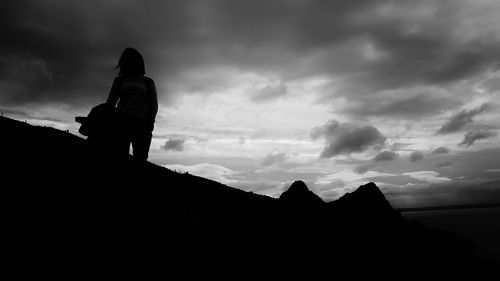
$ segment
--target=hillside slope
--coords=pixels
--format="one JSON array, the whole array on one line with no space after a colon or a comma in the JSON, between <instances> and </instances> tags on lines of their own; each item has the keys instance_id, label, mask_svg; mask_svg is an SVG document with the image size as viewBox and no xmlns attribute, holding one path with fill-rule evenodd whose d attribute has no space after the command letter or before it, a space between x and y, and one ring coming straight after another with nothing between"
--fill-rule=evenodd
<instances>
[{"instance_id":1,"label":"hillside slope","mask_svg":"<svg viewBox=\"0 0 500 281\"><path fill-rule=\"evenodd\" d=\"M6 211L4 247L9 260L9 267L22 274L73 276L103 274L112 276L136 274L160 274L164 276L205 277L240 279L274 276L283 278L306 274L310 277L335 277L338 272L353 277L381 277L398 279L403 274L410 276L479 274L487 271L490 265L484 264L474 256L472 244L453 235L430 229L405 220L388 203L376 185L370 183L334 202L326 203L308 191L304 183L296 182L279 200L235 189L213 181L187 174L180 174L150 163L139 163L127 155L116 155L87 144L85 140L71 134L50 128L39 127L0 117L0 142L3 204Z\"/></svg>"}]
</instances>

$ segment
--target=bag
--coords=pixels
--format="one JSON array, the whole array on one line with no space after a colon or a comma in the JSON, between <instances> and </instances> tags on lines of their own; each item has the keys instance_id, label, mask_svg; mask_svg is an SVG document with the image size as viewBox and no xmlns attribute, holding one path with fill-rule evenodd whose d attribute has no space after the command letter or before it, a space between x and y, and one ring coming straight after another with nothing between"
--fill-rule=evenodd
<instances>
[{"instance_id":1,"label":"bag","mask_svg":"<svg viewBox=\"0 0 500 281\"><path fill-rule=\"evenodd\" d=\"M75 117L75 121L81 124L81 125L78 131L81 134L88 137L93 137L106 134L115 130L117 123L117 115L116 111L113 106L106 103L102 103L92 108L87 117Z\"/></svg>"}]
</instances>

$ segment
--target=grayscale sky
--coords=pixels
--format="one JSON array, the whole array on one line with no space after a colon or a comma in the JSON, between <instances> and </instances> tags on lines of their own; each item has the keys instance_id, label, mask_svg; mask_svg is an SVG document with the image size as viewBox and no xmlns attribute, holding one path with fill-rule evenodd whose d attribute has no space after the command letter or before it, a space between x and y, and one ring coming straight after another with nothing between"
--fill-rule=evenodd
<instances>
[{"instance_id":1,"label":"grayscale sky","mask_svg":"<svg viewBox=\"0 0 500 281\"><path fill-rule=\"evenodd\" d=\"M145 58L147 75L155 80L161 102L149 160L166 167L207 177L241 189L276 197L295 180L302 179L317 194L328 202L371 180L376 183L395 207L407 207L492 202L500 202L500 144L499 140L500 48L500 2L492 0L458 0L414 1L364 0L312 1L308 0L244 1L233 0L175 1L7 1L0 2L0 108L6 116L77 132L74 116L87 114L91 107L105 101L116 73L114 69L123 48L137 48ZM43 165L43 159L27 159L27 165Z\"/></svg>"}]
</instances>

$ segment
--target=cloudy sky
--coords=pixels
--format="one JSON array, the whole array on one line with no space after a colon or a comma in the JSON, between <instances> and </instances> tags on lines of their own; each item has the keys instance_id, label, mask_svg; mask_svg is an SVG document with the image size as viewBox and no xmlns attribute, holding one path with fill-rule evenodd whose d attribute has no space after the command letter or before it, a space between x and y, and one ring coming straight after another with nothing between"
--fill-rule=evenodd
<instances>
[{"instance_id":1,"label":"cloudy sky","mask_svg":"<svg viewBox=\"0 0 500 281\"><path fill-rule=\"evenodd\" d=\"M303 0L249 1L226 0L180 1L18 1L3 0L0 6L0 108L5 116L77 132L74 116L86 115L92 106L105 101L116 73L113 69L124 47L136 47L145 57L147 75L155 80L161 102L149 158L152 162L180 171L187 171L245 190L276 197L295 180L300 179L325 200L332 200L368 181L376 182L395 207L407 207L500 201L500 16L500 2L492 0L439 0L307 1ZM31 158L30 164L44 160Z\"/></svg>"}]
</instances>

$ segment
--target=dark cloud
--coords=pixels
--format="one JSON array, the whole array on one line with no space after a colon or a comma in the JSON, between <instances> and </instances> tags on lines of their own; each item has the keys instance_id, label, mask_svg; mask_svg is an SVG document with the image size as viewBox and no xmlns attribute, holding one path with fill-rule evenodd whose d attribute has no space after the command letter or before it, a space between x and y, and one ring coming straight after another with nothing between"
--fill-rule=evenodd
<instances>
[{"instance_id":1,"label":"dark cloud","mask_svg":"<svg viewBox=\"0 0 500 281\"><path fill-rule=\"evenodd\" d=\"M465 135L463 141L458 145L462 145L467 147L470 146L476 141L481 139L485 139L495 137L499 134L489 129L485 128L480 128L482 129L478 129L471 131L470 131Z\"/></svg>"},{"instance_id":2,"label":"dark cloud","mask_svg":"<svg viewBox=\"0 0 500 281\"><path fill-rule=\"evenodd\" d=\"M430 153L435 154L446 154L450 152L450 150L448 148L444 147L439 147L435 149Z\"/></svg>"},{"instance_id":3,"label":"dark cloud","mask_svg":"<svg viewBox=\"0 0 500 281\"><path fill-rule=\"evenodd\" d=\"M455 29L463 18L461 1L409 1L397 2L389 0L363 1L359 0L323 1L280 0L276 1L210 0L200 2L184 1L150 1L146 4L135 0L91 2L83 1L2 1L0 16L0 30L3 38L0 48L2 54L0 79L2 87L2 104L17 104L52 101L74 104L86 104L104 99L110 86L119 54L125 47L132 46L140 50L145 57L147 72L158 81L157 85L161 100L165 102L178 92L211 92L227 86L226 76L213 69L226 69L230 72L253 72L272 76L285 83L290 80L312 77L326 77L335 81L336 91L329 88L324 93L327 99L341 95L348 96L358 103L351 109L355 114L383 115L386 108L388 115L407 116L419 116L419 109L425 114L436 114L447 108L446 98L433 97L427 94L403 94L407 97L384 100L369 108L370 99L364 100L361 96L374 95L383 90L400 89L422 85L440 85L470 77L488 70L499 69L500 50L493 39L457 41ZM265 90L253 98L259 101L288 93L280 87ZM15 75L16 71L27 73L24 77ZM11 65L22 65L21 69L13 69ZM193 75L200 72L207 73L201 76Z\"/></svg>"},{"instance_id":4,"label":"dark cloud","mask_svg":"<svg viewBox=\"0 0 500 281\"><path fill-rule=\"evenodd\" d=\"M163 146L161 148L167 151L182 151L184 148L185 139L183 138L172 138L168 140L167 140Z\"/></svg>"},{"instance_id":5,"label":"dark cloud","mask_svg":"<svg viewBox=\"0 0 500 281\"><path fill-rule=\"evenodd\" d=\"M2 8L0 14L0 30L4 39L0 45L2 55L0 69L8 69L12 62L20 61L24 69L18 69L22 77L27 75L32 78L14 78L8 73L1 72L0 79L2 85L7 84L11 90L2 95L2 103L7 104L16 104L30 102L61 102L73 104L86 100L101 100L105 99L115 73L113 69L121 52L125 47L132 46L140 50L145 57L147 73L152 74L154 78L166 74L173 69L177 69L180 63L175 61L176 53L182 50L188 51L188 46L192 44L194 31L189 31L194 16L188 6L179 1L154 1L145 5L136 1L123 1L119 3L103 2L54 1L42 3L37 1L2 1ZM167 41L178 47L167 48ZM159 84L160 92L165 89Z\"/></svg>"},{"instance_id":6,"label":"dark cloud","mask_svg":"<svg viewBox=\"0 0 500 281\"><path fill-rule=\"evenodd\" d=\"M482 172L493 167L500 167L500 148L494 148L492 149L472 150L464 151L458 154L453 154L447 155L445 161L449 161L453 163L454 169L447 172L446 177L453 178L457 178L464 177L469 179L478 177L479 174L482 178Z\"/></svg>"},{"instance_id":7,"label":"dark cloud","mask_svg":"<svg viewBox=\"0 0 500 281\"><path fill-rule=\"evenodd\" d=\"M281 83L277 84L279 85L269 85L265 87L252 96L251 99L256 102L263 102L275 99L281 96L283 96L287 94L287 88L285 84Z\"/></svg>"},{"instance_id":8,"label":"dark cloud","mask_svg":"<svg viewBox=\"0 0 500 281\"><path fill-rule=\"evenodd\" d=\"M415 151L411 153L410 157L410 161L413 162L419 161L424 159L424 154L421 152L419 151Z\"/></svg>"},{"instance_id":9,"label":"dark cloud","mask_svg":"<svg viewBox=\"0 0 500 281\"><path fill-rule=\"evenodd\" d=\"M386 49L394 56L389 60L376 66L382 70L378 75L373 75L373 77L381 77L383 74L392 76L381 81L372 81L372 85L382 89L392 87L398 87L410 85L440 85L467 77L473 75L478 72L487 70L491 65L495 66L499 53L493 46L493 41L491 44L475 43L459 46L458 45L452 46L453 40L446 34L419 33L409 36L402 34L396 26L396 30L387 29L388 33L384 35L379 34L375 39L382 49ZM414 54L413 60L405 57L409 54ZM431 64L434 60L435 64Z\"/></svg>"},{"instance_id":10,"label":"dark cloud","mask_svg":"<svg viewBox=\"0 0 500 281\"><path fill-rule=\"evenodd\" d=\"M368 164L363 164L358 166L354 169L354 173L355 172L359 174L364 174L370 169L377 166L376 165L375 163L366 163Z\"/></svg>"},{"instance_id":11,"label":"dark cloud","mask_svg":"<svg viewBox=\"0 0 500 281\"><path fill-rule=\"evenodd\" d=\"M347 71L336 70L345 74L352 74L341 76L345 79L336 79L332 84L333 90L326 94L334 98L339 95L343 95L358 99L360 103L364 103L366 95L383 96L383 90L404 89L426 85L433 85L439 87L445 87L451 83L486 72L499 67L500 50L495 47L497 40L466 40L459 42L455 36L463 17L463 8L459 2L447 1L417 1L405 1L398 4L394 2L382 4L376 10L365 11L365 17L359 20L362 24L362 29L367 39L358 43L353 43L352 49L355 50L364 44L372 47L380 55L372 61L366 59L356 64ZM338 60L336 65L341 65L346 69L342 60ZM370 103L367 99L362 108L369 107ZM358 58L363 59L362 51ZM336 60L331 60L332 66ZM428 14L424 11L433 11Z\"/></svg>"},{"instance_id":12,"label":"dark cloud","mask_svg":"<svg viewBox=\"0 0 500 281\"><path fill-rule=\"evenodd\" d=\"M449 167L453 165L452 162L448 161L446 161L444 162L439 163L435 166L442 168L447 167Z\"/></svg>"},{"instance_id":13,"label":"dark cloud","mask_svg":"<svg viewBox=\"0 0 500 281\"><path fill-rule=\"evenodd\" d=\"M391 151L382 151L375 156L373 160L376 162L388 161L392 161L396 159L398 156L399 155L395 152Z\"/></svg>"},{"instance_id":14,"label":"dark cloud","mask_svg":"<svg viewBox=\"0 0 500 281\"><path fill-rule=\"evenodd\" d=\"M287 157L287 153L279 152L272 152L264 157L262 161L262 165L265 166L270 166L276 163L279 163L285 161Z\"/></svg>"},{"instance_id":15,"label":"dark cloud","mask_svg":"<svg viewBox=\"0 0 500 281\"><path fill-rule=\"evenodd\" d=\"M19 52L17 53L5 54L0 56L0 83L0 91L4 92L0 98L0 102L5 103L9 102L10 100L20 102L27 102L36 93L44 90L52 84L53 77L52 72L49 68L47 62L43 59L32 55L28 53ZM22 95L25 91L28 95Z\"/></svg>"},{"instance_id":16,"label":"dark cloud","mask_svg":"<svg viewBox=\"0 0 500 281\"><path fill-rule=\"evenodd\" d=\"M452 116L439 130L436 134L448 134L457 132L461 130L467 126L473 123L473 117L487 110L491 106L487 103L483 103L480 107L470 110L464 110Z\"/></svg>"},{"instance_id":17,"label":"dark cloud","mask_svg":"<svg viewBox=\"0 0 500 281\"><path fill-rule=\"evenodd\" d=\"M413 95L410 93L406 94L403 90L403 92L393 93L390 95L380 96L382 95L372 95L358 100L344 108L341 111L352 115L365 117L368 116L382 116L403 118L408 119L412 119L433 116L441 113L448 109L453 108L459 104L459 102L453 98L437 96L422 93Z\"/></svg>"},{"instance_id":18,"label":"dark cloud","mask_svg":"<svg viewBox=\"0 0 500 281\"><path fill-rule=\"evenodd\" d=\"M314 128L311 133L311 137L314 139L324 138L326 145L320 155L321 158L330 158L336 155L343 154L348 154L356 152L362 152L371 147L380 148L385 143L386 137L380 133L378 129L370 125L359 125L352 123L340 123L335 120L332 120L322 126Z\"/></svg>"},{"instance_id":19,"label":"dark cloud","mask_svg":"<svg viewBox=\"0 0 500 281\"><path fill-rule=\"evenodd\" d=\"M364 174L370 170L371 169L376 167L384 162L392 161L396 159L399 155L395 152L391 151L381 151L373 158L371 162L359 165L360 166L355 167L353 171L356 173L360 174Z\"/></svg>"}]
</instances>

